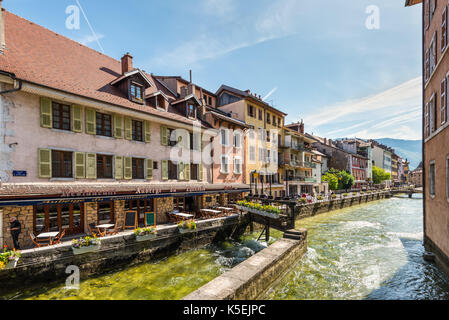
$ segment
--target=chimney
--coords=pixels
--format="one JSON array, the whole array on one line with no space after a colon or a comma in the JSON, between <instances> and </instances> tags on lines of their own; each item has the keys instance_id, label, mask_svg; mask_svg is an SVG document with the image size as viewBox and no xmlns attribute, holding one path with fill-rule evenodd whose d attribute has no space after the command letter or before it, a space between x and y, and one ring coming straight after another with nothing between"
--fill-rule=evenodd
<instances>
[{"instance_id":1,"label":"chimney","mask_svg":"<svg viewBox=\"0 0 449 320\"><path fill-rule=\"evenodd\" d=\"M0 0L0 54L4 54L4 51L6 47L5 38L5 29L4 14L4 10L2 6L2 0Z\"/></svg>"},{"instance_id":2,"label":"chimney","mask_svg":"<svg viewBox=\"0 0 449 320\"><path fill-rule=\"evenodd\" d=\"M131 53L127 53L121 58L122 74L122 75L128 72L133 70L133 57L129 54Z\"/></svg>"},{"instance_id":3,"label":"chimney","mask_svg":"<svg viewBox=\"0 0 449 320\"><path fill-rule=\"evenodd\" d=\"M302 119L301 122L299 126L299 130L301 134L304 134L305 130L305 127Z\"/></svg>"},{"instance_id":4,"label":"chimney","mask_svg":"<svg viewBox=\"0 0 449 320\"><path fill-rule=\"evenodd\" d=\"M192 83L192 71L191 69L189 73L190 75L190 83Z\"/></svg>"},{"instance_id":5,"label":"chimney","mask_svg":"<svg viewBox=\"0 0 449 320\"><path fill-rule=\"evenodd\" d=\"M249 93L251 93L249 89L244 91L249 95L251 94Z\"/></svg>"}]
</instances>

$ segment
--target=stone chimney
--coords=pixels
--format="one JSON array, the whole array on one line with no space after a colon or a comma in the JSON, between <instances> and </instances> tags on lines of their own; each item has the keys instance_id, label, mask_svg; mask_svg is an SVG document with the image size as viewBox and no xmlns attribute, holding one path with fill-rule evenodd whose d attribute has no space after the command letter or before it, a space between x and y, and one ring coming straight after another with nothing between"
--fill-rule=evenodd
<instances>
[{"instance_id":1,"label":"stone chimney","mask_svg":"<svg viewBox=\"0 0 449 320\"><path fill-rule=\"evenodd\" d=\"M302 119L301 122L299 125L299 131L302 135L303 134L305 133L305 127Z\"/></svg>"},{"instance_id":2,"label":"stone chimney","mask_svg":"<svg viewBox=\"0 0 449 320\"><path fill-rule=\"evenodd\" d=\"M2 6L2 0L0 0L0 54L4 54L4 51L6 47L5 36L5 29L4 14L4 10Z\"/></svg>"},{"instance_id":3,"label":"stone chimney","mask_svg":"<svg viewBox=\"0 0 449 320\"><path fill-rule=\"evenodd\" d=\"M122 75L128 72L133 70L133 57L128 53L127 53L121 58L122 74Z\"/></svg>"}]
</instances>

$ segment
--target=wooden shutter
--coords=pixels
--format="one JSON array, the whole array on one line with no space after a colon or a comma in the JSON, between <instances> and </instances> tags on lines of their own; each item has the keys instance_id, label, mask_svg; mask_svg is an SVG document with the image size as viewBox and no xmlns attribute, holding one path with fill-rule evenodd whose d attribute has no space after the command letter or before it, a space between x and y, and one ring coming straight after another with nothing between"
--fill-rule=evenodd
<instances>
[{"instance_id":1,"label":"wooden shutter","mask_svg":"<svg viewBox=\"0 0 449 320\"><path fill-rule=\"evenodd\" d=\"M185 164L185 180L190 181L191 179L191 165L189 164Z\"/></svg>"},{"instance_id":2,"label":"wooden shutter","mask_svg":"<svg viewBox=\"0 0 449 320\"><path fill-rule=\"evenodd\" d=\"M96 114L95 110L91 109L87 109L85 110L86 128L86 133L89 134L95 135L96 133Z\"/></svg>"},{"instance_id":3,"label":"wooden shutter","mask_svg":"<svg viewBox=\"0 0 449 320\"><path fill-rule=\"evenodd\" d=\"M442 23L441 28L442 30L441 35L441 52L443 52L447 45L447 7L445 7L443 11L442 18Z\"/></svg>"},{"instance_id":4,"label":"wooden shutter","mask_svg":"<svg viewBox=\"0 0 449 320\"><path fill-rule=\"evenodd\" d=\"M423 4L424 8L424 27L426 31L429 26L430 16L430 0L424 0Z\"/></svg>"},{"instance_id":5,"label":"wooden shutter","mask_svg":"<svg viewBox=\"0 0 449 320\"><path fill-rule=\"evenodd\" d=\"M96 154L94 153L87 153L86 156L86 178L89 179L96 179L97 177L97 163Z\"/></svg>"},{"instance_id":6,"label":"wooden shutter","mask_svg":"<svg viewBox=\"0 0 449 320\"><path fill-rule=\"evenodd\" d=\"M39 177L42 178L51 178L52 174L51 165L52 161L51 160L51 150L47 149L39 149L38 152L38 165Z\"/></svg>"},{"instance_id":7,"label":"wooden shutter","mask_svg":"<svg viewBox=\"0 0 449 320\"><path fill-rule=\"evenodd\" d=\"M85 157L85 153L81 152L75 152L75 178L78 179L83 179L86 177L85 166L86 162Z\"/></svg>"},{"instance_id":8,"label":"wooden shutter","mask_svg":"<svg viewBox=\"0 0 449 320\"><path fill-rule=\"evenodd\" d=\"M429 111L429 103L427 103L425 107L425 135L427 138L430 134L430 128Z\"/></svg>"},{"instance_id":9,"label":"wooden shutter","mask_svg":"<svg viewBox=\"0 0 449 320\"><path fill-rule=\"evenodd\" d=\"M151 126L149 121L145 121L144 124L144 138L147 143L151 142Z\"/></svg>"},{"instance_id":10,"label":"wooden shutter","mask_svg":"<svg viewBox=\"0 0 449 320\"><path fill-rule=\"evenodd\" d=\"M153 160L149 159L146 159L146 179L148 180L152 180L153 178Z\"/></svg>"},{"instance_id":11,"label":"wooden shutter","mask_svg":"<svg viewBox=\"0 0 449 320\"><path fill-rule=\"evenodd\" d=\"M447 99L446 95L447 87L447 82L445 77L441 83L441 93L440 110L440 114L441 124L444 124L446 121L446 106L447 104L446 99Z\"/></svg>"},{"instance_id":12,"label":"wooden shutter","mask_svg":"<svg viewBox=\"0 0 449 320\"><path fill-rule=\"evenodd\" d=\"M116 180L122 180L124 176L123 167L123 157L121 156L115 156L114 159L115 177Z\"/></svg>"},{"instance_id":13,"label":"wooden shutter","mask_svg":"<svg viewBox=\"0 0 449 320\"><path fill-rule=\"evenodd\" d=\"M73 132L82 133L82 107L77 105L72 105L72 128Z\"/></svg>"},{"instance_id":14,"label":"wooden shutter","mask_svg":"<svg viewBox=\"0 0 449 320\"><path fill-rule=\"evenodd\" d=\"M167 127L163 126L161 126L161 145L166 146L168 146L168 131Z\"/></svg>"},{"instance_id":15,"label":"wooden shutter","mask_svg":"<svg viewBox=\"0 0 449 320\"><path fill-rule=\"evenodd\" d=\"M123 117L120 115L114 114L114 137L118 139L122 139L123 137Z\"/></svg>"},{"instance_id":16,"label":"wooden shutter","mask_svg":"<svg viewBox=\"0 0 449 320\"><path fill-rule=\"evenodd\" d=\"M125 139L128 140L132 140L132 120L131 118L125 117Z\"/></svg>"},{"instance_id":17,"label":"wooden shutter","mask_svg":"<svg viewBox=\"0 0 449 320\"><path fill-rule=\"evenodd\" d=\"M129 180L133 179L132 178L132 158L130 157L124 157L124 179Z\"/></svg>"},{"instance_id":18,"label":"wooden shutter","mask_svg":"<svg viewBox=\"0 0 449 320\"><path fill-rule=\"evenodd\" d=\"M162 160L161 164L162 176L162 180L168 180L168 160Z\"/></svg>"},{"instance_id":19,"label":"wooden shutter","mask_svg":"<svg viewBox=\"0 0 449 320\"><path fill-rule=\"evenodd\" d=\"M199 180L202 181L203 181L203 165L201 164L199 164L198 168L199 172L198 177L199 175Z\"/></svg>"},{"instance_id":20,"label":"wooden shutter","mask_svg":"<svg viewBox=\"0 0 449 320\"><path fill-rule=\"evenodd\" d=\"M178 165L178 180L185 180L184 163L182 162L181 161Z\"/></svg>"},{"instance_id":21,"label":"wooden shutter","mask_svg":"<svg viewBox=\"0 0 449 320\"><path fill-rule=\"evenodd\" d=\"M52 128L52 103L51 99L42 97L40 99L40 121L41 127L48 128Z\"/></svg>"},{"instance_id":22,"label":"wooden shutter","mask_svg":"<svg viewBox=\"0 0 449 320\"><path fill-rule=\"evenodd\" d=\"M430 47L426 50L425 57L425 81L428 81L430 77Z\"/></svg>"}]
</instances>

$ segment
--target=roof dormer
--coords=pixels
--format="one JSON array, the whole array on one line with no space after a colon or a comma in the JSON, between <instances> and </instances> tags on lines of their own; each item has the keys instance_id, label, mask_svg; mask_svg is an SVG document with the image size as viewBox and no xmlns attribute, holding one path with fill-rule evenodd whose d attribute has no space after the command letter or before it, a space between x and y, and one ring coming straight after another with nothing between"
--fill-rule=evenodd
<instances>
[{"instance_id":1,"label":"roof dormer","mask_svg":"<svg viewBox=\"0 0 449 320\"><path fill-rule=\"evenodd\" d=\"M111 85L119 88L123 93L130 101L141 104L145 104L145 93L146 89L152 87L153 85L149 78L148 78L144 72L139 69L133 69L133 57L128 53L121 58L122 75L110 83Z\"/></svg>"}]
</instances>

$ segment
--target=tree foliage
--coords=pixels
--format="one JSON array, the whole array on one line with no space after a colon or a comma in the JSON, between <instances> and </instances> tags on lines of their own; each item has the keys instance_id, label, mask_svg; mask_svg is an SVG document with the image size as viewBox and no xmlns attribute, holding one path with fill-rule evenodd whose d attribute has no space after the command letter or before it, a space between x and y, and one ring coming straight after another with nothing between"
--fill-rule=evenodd
<instances>
[{"instance_id":1,"label":"tree foliage","mask_svg":"<svg viewBox=\"0 0 449 320\"><path fill-rule=\"evenodd\" d=\"M323 181L327 181L329 184L329 188L332 190L336 190L349 189L353 186L355 179L351 174L344 170L339 171L339 170L331 168L328 172L327 172L322 176Z\"/></svg>"},{"instance_id":2,"label":"tree foliage","mask_svg":"<svg viewBox=\"0 0 449 320\"><path fill-rule=\"evenodd\" d=\"M387 172L383 169L375 166L373 166L372 173L373 178L373 182L376 184L380 184L384 181L389 180L391 180L391 174Z\"/></svg>"},{"instance_id":3,"label":"tree foliage","mask_svg":"<svg viewBox=\"0 0 449 320\"><path fill-rule=\"evenodd\" d=\"M322 176L322 181L324 181L328 182L330 190L338 190L338 180L337 176L331 173L327 172Z\"/></svg>"}]
</instances>

